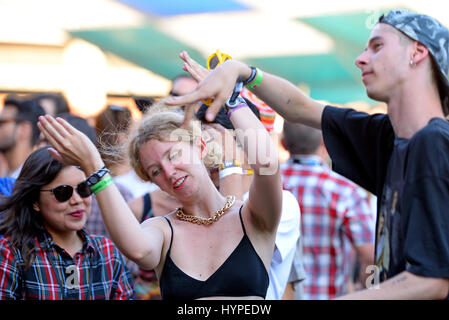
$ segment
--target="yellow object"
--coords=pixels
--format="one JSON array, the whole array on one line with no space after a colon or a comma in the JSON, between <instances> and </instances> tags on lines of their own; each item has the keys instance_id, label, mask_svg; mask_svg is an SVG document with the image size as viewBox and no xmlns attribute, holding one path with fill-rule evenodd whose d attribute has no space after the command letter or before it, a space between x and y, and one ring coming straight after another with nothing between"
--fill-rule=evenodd
<instances>
[{"instance_id":1,"label":"yellow object","mask_svg":"<svg viewBox=\"0 0 449 320\"><path fill-rule=\"evenodd\" d=\"M217 66L221 64L227 60L232 59L232 57L226 54L221 52L217 49L215 53L211 54L208 58L206 64L206 66L208 70L212 70L216 68ZM210 106L214 99L210 98L206 98L208 99L202 99L201 101L208 106Z\"/></svg>"}]
</instances>

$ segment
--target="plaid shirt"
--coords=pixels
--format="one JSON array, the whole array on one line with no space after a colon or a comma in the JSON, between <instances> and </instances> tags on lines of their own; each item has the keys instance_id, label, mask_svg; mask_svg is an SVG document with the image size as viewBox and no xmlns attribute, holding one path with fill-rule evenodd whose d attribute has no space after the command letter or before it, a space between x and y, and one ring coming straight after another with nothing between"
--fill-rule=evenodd
<instances>
[{"instance_id":1,"label":"plaid shirt","mask_svg":"<svg viewBox=\"0 0 449 320\"><path fill-rule=\"evenodd\" d=\"M296 155L281 165L284 189L291 191L299 201L302 217L301 232L303 244L303 264L306 274L306 278L303 283L304 299L331 299L347 292L346 284L350 281L351 257L351 245L356 246L367 244L374 244L375 215L371 209L367 193L362 189L350 181L334 172L317 156L300 156Z\"/></svg>"},{"instance_id":2,"label":"plaid shirt","mask_svg":"<svg viewBox=\"0 0 449 320\"><path fill-rule=\"evenodd\" d=\"M36 238L36 256L29 269L25 270L20 251L12 246L7 237L0 239L0 300L11 299L28 299L51 300L67 299L82 300L112 299L121 300L134 298L134 290L131 276L125 265L123 257L109 239L102 237L91 237L84 231L79 231L83 239L83 248L73 258L63 249L56 244L46 232Z\"/></svg>"}]
</instances>

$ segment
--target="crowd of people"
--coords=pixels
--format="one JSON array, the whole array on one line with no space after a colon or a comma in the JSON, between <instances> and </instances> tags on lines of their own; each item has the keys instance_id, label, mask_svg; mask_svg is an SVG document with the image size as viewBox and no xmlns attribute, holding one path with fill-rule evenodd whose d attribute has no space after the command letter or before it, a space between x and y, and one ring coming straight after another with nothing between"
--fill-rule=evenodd
<instances>
[{"instance_id":1,"label":"crowd of people","mask_svg":"<svg viewBox=\"0 0 449 320\"><path fill-rule=\"evenodd\" d=\"M444 204L449 198L449 127L446 117L449 112L449 31L432 17L401 10L394 10L381 17L372 31L365 50L356 60L368 97L387 104L387 114L369 114L351 109L325 105L311 98L285 79L231 58L208 70L184 52L180 54L185 74L174 79L169 96L159 99L134 98L142 116L135 120L126 106L108 105L93 120L75 116L61 94L6 96L0 118L0 300L17 299L133 300L184 299L310 300L347 299L449 299L449 217ZM267 111L274 110L285 119L281 143L291 156L281 164Z\"/></svg>"}]
</instances>

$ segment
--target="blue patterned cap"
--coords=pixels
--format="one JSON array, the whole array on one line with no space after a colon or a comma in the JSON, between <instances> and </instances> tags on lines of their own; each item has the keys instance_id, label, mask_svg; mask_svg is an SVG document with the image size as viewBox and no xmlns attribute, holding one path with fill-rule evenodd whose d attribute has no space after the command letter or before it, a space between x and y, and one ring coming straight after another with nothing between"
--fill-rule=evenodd
<instances>
[{"instance_id":1,"label":"blue patterned cap","mask_svg":"<svg viewBox=\"0 0 449 320\"><path fill-rule=\"evenodd\" d=\"M412 39L417 41L426 46L432 55L444 76L447 76L449 69L449 32L447 28L442 25L434 18L424 15L415 13L405 10L392 10L387 15L383 15L379 18L379 22L388 24L399 30Z\"/></svg>"}]
</instances>

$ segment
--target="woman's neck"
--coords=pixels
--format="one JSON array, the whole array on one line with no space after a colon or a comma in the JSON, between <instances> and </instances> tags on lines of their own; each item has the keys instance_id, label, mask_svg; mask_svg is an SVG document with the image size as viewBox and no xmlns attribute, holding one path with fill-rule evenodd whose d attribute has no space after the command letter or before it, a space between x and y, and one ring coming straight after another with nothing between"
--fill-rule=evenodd
<instances>
[{"instance_id":1,"label":"woman's neck","mask_svg":"<svg viewBox=\"0 0 449 320\"><path fill-rule=\"evenodd\" d=\"M226 202L226 198L219 192L213 184L211 179L207 179L210 180L204 184L202 188L199 189L196 195L185 201L180 201L183 208L184 213L201 217L206 218L212 217L216 211L220 210L224 206Z\"/></svg>"},{"instance_id":2,"label":"woman's neck","mask_svg":"<svg viewBox=\"0 0 449 320\"><path fill-rule=\"evenodd\" d=\"M49 231L50 234L54 242L70 254L70 256L74 257L76 253L80 251L81 250L83 245L83 241L79 235L77 231L73 231L62 233L53 232Z\"/></svg>"}]
</instances>

